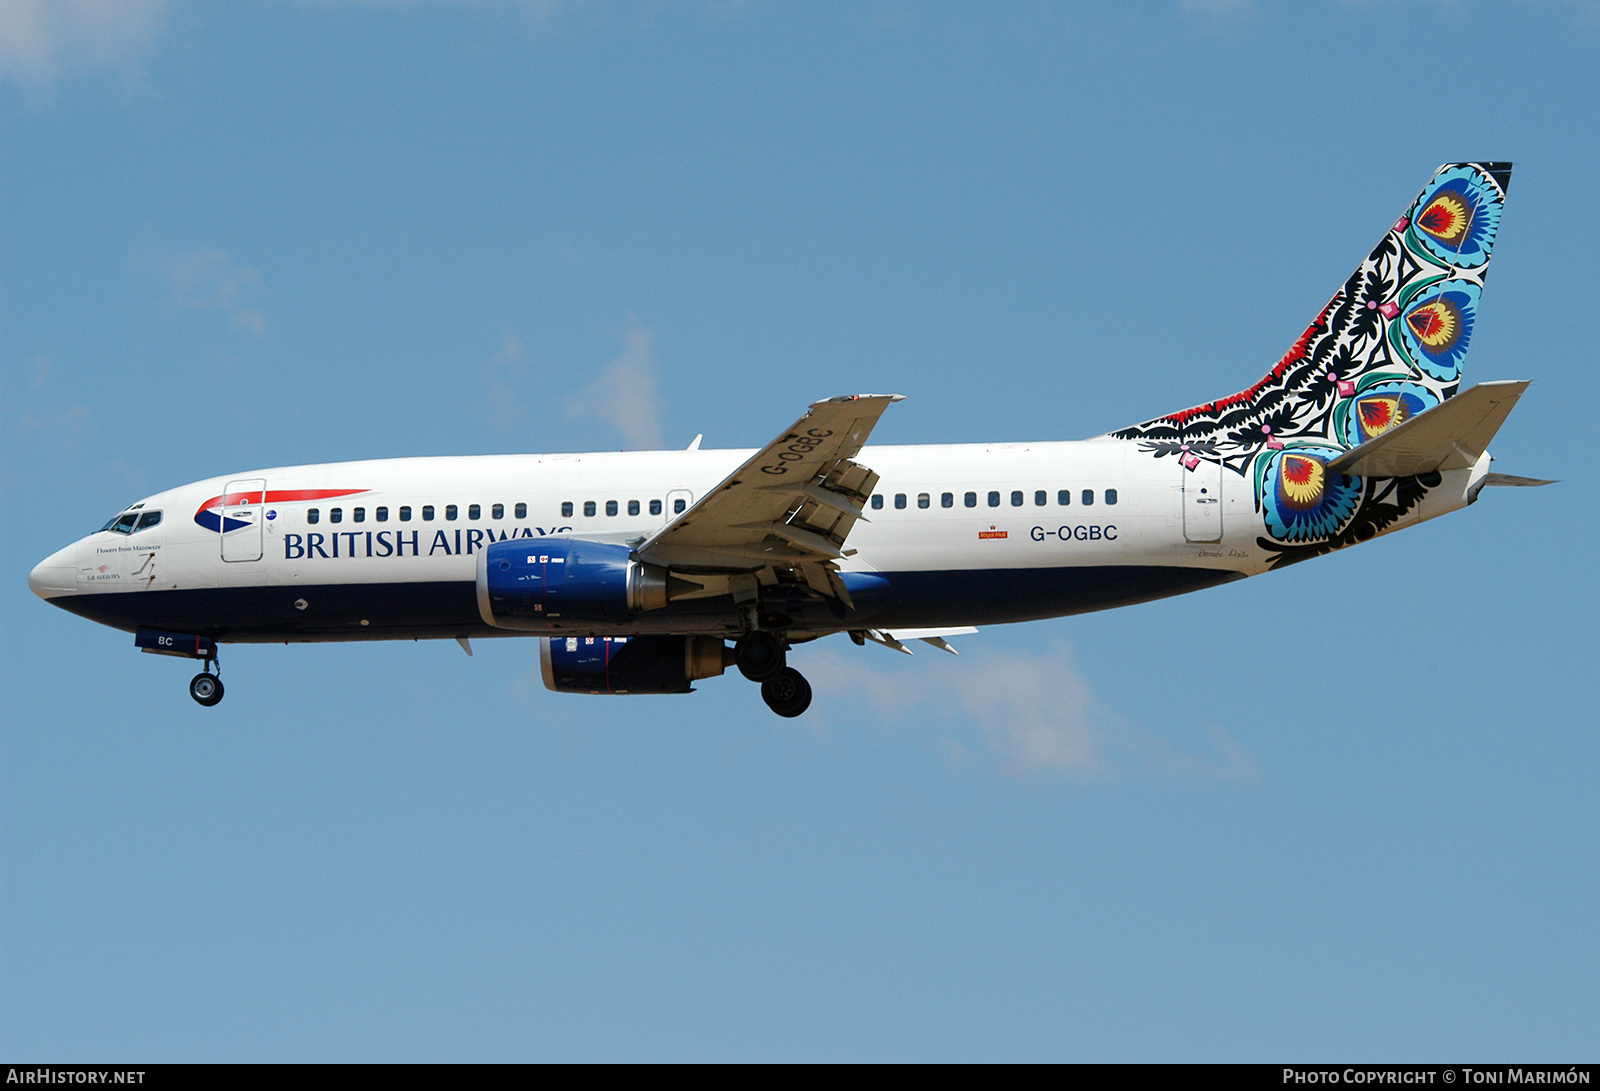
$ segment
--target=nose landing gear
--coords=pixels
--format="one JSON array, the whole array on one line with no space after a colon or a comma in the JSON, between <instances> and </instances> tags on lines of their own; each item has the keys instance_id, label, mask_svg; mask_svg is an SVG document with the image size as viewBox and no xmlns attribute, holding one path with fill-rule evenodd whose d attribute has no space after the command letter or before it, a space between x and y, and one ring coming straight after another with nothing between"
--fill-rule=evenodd
<instances>
[{"instance_id":1,"label":"nose landing gear","mask_svg":"<svg viewBox=\"0 0 1600 1091\"><path fill-rule=\"evenodd\" d=\"M148 630L138 630L135 635L135 646L143 652L203 661L203 672L192 679L189 685L190 696L203 707L213 707L223 699L224 687L218 675L220 671L217 647L214 638L195 635Z\"/></svg>"},{"instance_id":2,"label":"nose landing gear","mask_svg":"<svg viewBox=\"0 0 1600 1091\"><path fill-rule=\"evenodd\" d=\"M208 655L204 655L203 672L191 679L189 691L192 698L203 707L212 707L220 702L224 695L224 687L219 676L220 664L214 644Z\"/></svg>"},{"instance_id":3,"label":"nose landing gear","mask_svg":"<svg viewBox=\"0 0 1600 1091\"><path fill-rule=\"evenodd\" d=\"M219 677L206 671L195 676L189 684L190 695L199 704L206 707L214 706L221 701L224 695L224 687Z\"/></svg>"}]
</instances>

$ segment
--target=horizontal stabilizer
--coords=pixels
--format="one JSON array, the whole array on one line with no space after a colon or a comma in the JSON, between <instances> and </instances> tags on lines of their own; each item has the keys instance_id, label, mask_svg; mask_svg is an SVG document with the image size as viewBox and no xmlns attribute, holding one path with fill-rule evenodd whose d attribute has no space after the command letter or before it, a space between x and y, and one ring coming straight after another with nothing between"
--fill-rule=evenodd
<instances>
[{"instance_id":1,"label":"horizontal stabilizer","mask_svg":"<svg viewBox=\"0 0 1600 1091\"><path fill-rule=\"evenodd\" d=\"M1404 477L1444 470L1468 469L1475 465L1527 386L1528 381L1498 381L1479 384L1399 424L1326 464L1330 472L1367 477Z\"/></svg>"},{"instance_id":2,"label":"horizontal stabilizer","mask_svg":"<svg viewBox=\"0 0 1600 1091\"><path fill-rule=\"evenodd\" d=\"M1544 479L1537 479L1498 473L1489 473L1483 484L1493 487L1536 487L1556 483L1554 480Z\"/></svg>"}]
</instances>

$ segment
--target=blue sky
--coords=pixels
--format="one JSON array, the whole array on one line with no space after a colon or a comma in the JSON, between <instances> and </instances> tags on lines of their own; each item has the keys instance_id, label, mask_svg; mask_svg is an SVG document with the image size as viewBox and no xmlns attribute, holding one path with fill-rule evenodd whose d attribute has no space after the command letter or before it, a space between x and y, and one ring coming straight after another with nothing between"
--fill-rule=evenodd
<instances>
[{"instance_id":1,"label":"blue sky","mask_svg":"<svg viewBox=\"0 0 1600 1091\"><path fill-rule=\"evenodd\" d=\"M5 504L0 805L0 1055L41 1060L710 1059L1592 1060L1600 1005L1600 807L1593 693L1596 497L1587 469L1597 214L1600 6L1587 2L1151 3L1147 4L308 2L20 1L0 12L0 487ZM1082 438L1245 387L1274 362L1442 161L1509 158L1517 163L1467 376L1535 380L1494 446L1499 471L1564 479L1548 490L1493 490L1469 511L1243 584L1105 614L983 631L954 658L827 641L795 655L819 693L805 718L778 721L739 678L709 680L691 697L588 699L543 691L531 641L415 644L225 648L228 700L203 711L183 692L189 669L33 598L27 569L139 495L201 477L278 464L389 456L763 443L815 398L864 390L902 392L875 438L914 442Z\"/></svg>"}]
</instances>

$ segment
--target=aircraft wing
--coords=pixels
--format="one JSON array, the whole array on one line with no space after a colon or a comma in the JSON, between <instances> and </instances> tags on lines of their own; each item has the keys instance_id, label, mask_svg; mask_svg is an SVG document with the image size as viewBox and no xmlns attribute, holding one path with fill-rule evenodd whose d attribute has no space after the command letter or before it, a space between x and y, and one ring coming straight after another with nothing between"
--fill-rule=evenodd
<instances>
[{"instance_id":1,"label":"aircraft wing","mask_svg":"<svg viewBox=\"0 0 1600 1091\"><path fill-rule=\"evenodd\" d=\"M854 395L815 402L802 417L666 527L642 542L634 551L637 559L688 573L753 573L763 583L775 582L777 569L793 569L817 592L849 602L834 563L845 556L844 542L879 479L875 472L852 461L888 405L903 398L898 395Z\"/></svg>"},{"instance_id":2,"label":"aircraft wing","mask_svg":"<svg viewBox=\"0 0 1600 1091\"><path fill-rule=\"evenodd\" d=\"M1356 447L1327 463L1330 471L1361 476L1388 477L1407 476L1436 471L1469 468L1475 464L1528 385L1528 381L1492 381L1475 386Z\"/></svg>"}]
</instances>

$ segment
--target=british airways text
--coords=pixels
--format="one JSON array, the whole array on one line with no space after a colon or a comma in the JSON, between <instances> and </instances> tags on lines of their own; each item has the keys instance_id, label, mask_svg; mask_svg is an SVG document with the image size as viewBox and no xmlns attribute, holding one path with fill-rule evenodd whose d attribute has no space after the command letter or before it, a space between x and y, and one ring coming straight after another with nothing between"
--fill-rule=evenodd
<instances>
[{"instance_id":1,"label":"british airways text","mask_svg":"<svg viewBox=\"0 0 1600 1091\"><path fill-rule=\"evenodd\" d=\"M342 531L329 533L309 532L303 534L284 534L284 559L326 559L364 557L389 557L472 554L488 544L513 538L533 538L571 533L572 526L554 527L522 527L498 532L475 528L437 529L424 549L423 531Z\"/></svg>"}]
</instances>

